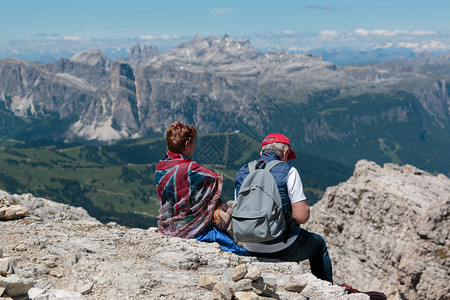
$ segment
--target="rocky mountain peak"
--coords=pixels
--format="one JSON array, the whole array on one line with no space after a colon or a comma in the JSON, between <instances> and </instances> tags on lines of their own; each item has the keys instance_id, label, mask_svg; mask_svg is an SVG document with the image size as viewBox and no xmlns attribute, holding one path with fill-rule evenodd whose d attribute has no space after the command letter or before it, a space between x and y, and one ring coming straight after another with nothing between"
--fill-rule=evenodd
<instances>
[{"instance_id":1,"label":"rocky mountain peak","mask_svg":"<svg viewBox=\"0 0 450 300\"><path fill-rule=\"evenodd\" d=\"M311 220L307 228L324 236L333 262L334 271L337 282L353 282L356 288L367 290L382 290L393 299L447 299L450 294L449 278L450 258L449 254L450 250L450 179L442 174L435 176L409 165L400 166L386 163L383 168L372 162L363 160L357 163L353 176L347 181L337 186L328 188L322 200L312 207Z\"/></svg>"},{"instance_id":2,"label":"rocky mountain peak","mask_svg":"<svg viewBox=\"0 0 450 300\"><path fill-rule=\"evenodd\" d=\"M191 39L191 43L195 44L196 43L202 42L202 41L206 39L200 34L196 34L192 40Z\"/></svg>"},{"instance_id":3,"label":"rocky mountain peak","mask_svg":"<svg viewBox=\"0 0 450 300\"><path fill-rule=\"evenodd\" d=\"M242 40L236 41L227 35L225 35L220 39L213 37L204 38L200 35L196 35L191 41L182 43L177 47L164 53L161 58L173 61L176 56L176 61L184 62L189 64L212 65L227 65L233 62L238 62L242 60L251 59L258 57L260 53L252 47L248 40Z\"/></svg>"},{"instance_id":4,"label":"rocky mountain peak","mask_svg":"<svg viewBox=\"0 0 450 300\"><path fill-rule=\"evenodd\" d=\"M129 60L134 61L138 61L141 63L158 56L160 55L160 52L158 48L153 46L149 46L145 45L141 48L140 44L136 44L135 46L130 49Z\"/></svg>"},{"instance_id":5,"label":"rocky mountain peak","mask_svg":"<svg viewBox=\"0 0 450 300\"><path fill-rule=\"evenodd\" d=\"M225 34L224 34L222 38L222 41L226 42L230 40L232 40L229 35Z\"/></svg>"},{"instance_id":6,"label":"rocky mountain peak","mask_svg":"<svg viewBox=\"0 0 450 300\"><path fill-rule=\"evenodd\" d=\"M93 49L95 50L90 50L82 51L74 55L70 60L73 62L84 64L97 67L101 67L103 68L110 69L109 68L111 64L111 60L101 51L97 49Z\"/></svg>"}]
</instances>

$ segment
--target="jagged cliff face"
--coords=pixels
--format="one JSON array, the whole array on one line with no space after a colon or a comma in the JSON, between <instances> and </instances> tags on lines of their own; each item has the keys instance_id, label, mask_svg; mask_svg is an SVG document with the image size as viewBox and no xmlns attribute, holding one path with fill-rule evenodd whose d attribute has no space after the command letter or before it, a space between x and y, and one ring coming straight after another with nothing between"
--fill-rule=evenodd
<instances>
[{"instance_id":1,"label":"jagged cliff face","mask_svg":"<svg viewBox=\"0 0 450 300\"><path fill-rule=\"evenodd\" d=\"M442 71L449 65L448 57L443 55L435 59L421 57L412 65L405 61L355 66L339 67L318 57L305 54L295 54L284 51L264 53L255 50L247 40L234 40L227 36L221 39L197 37L162 54L153 47L134 47L127 58L112 62L99 51L85 51L74 56L45 66L13 59L0 59L0 102L6 111L21 116L44 118L51 115L71 123L60 138L92 140L109 142L125 138L146 136L153 132L161 133L174 121L195 123L200 132L227 131L241 130L258 139L271 131L278 131L294 137L295 143L307 151L352 166L363 152L377 151L368 158L385 157L378 162L389 160L393 153L384 153L379 139L396 144L404 156L398 160L418 164L429 156L428 164L436 170L443 153L433 153L450 145L450 103L449 72ZM355 147L359 149L355 158L347 155ZM413 149L423 148L423 154Z\"/></svg>"},{"instance_id":2,"label":"jagged cliff face","mask_svg":"<svg viewBox=\"0 0 450 300\"><path fill-rule=\"evenodd\" d=\"M382 168L372 162L360 161L356 166L353 176L347 181L337 186L328 188L322 200L312 207L311 221L307 224L307 228L324 236L332 259L336 281L350 283L362 290L382 290L390 295L390 299L447 299L450 295L450 288L448 284L450 267L449 217L450 213L450 179L442 175L434 176L412 166L406 165L402 167L396 165L388 164Z\"/></svg>"}]
</instances>

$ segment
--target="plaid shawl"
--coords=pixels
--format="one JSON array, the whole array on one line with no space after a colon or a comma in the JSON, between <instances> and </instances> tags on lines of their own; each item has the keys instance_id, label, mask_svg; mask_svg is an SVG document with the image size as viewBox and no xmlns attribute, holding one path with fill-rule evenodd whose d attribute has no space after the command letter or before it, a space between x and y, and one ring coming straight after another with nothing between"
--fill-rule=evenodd
<instances>
[{"instance_id":1,"label":"plaid shawl","mask_svg":"<svg viewBox=\"0 0 450 300\"><path fill-rule=\"evenodd\" d=\"M160 203L158 227L160 232L167 235L185 238L192 238L202 231L211 220L215 209L218 205L223 183L223 178L221 174L213 172L203 167L194 161L180 154L167 151L166 155L160 160L157 166L155 175L157 192Z\"/></svg>"}]
</instances>

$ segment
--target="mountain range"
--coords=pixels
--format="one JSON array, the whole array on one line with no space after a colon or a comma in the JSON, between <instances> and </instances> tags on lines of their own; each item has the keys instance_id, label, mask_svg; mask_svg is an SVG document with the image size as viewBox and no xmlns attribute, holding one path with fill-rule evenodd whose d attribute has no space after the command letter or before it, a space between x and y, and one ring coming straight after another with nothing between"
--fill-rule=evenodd
<instances>
[{"instance_id":1,"label":"mountain range","mask_svg":"<svg viewBox=\"0 0 450 300\"><path fill-rule=\"evenodd\" d=\"M369 44L357 43L348 46L332 44L328 46L314 46L310 43L296 42L280 37L268 43L254 36L248 38L254 42L255 48L264 53L274 50L287 49L292 52L299 53L311 53L322 57L327 61L343 66L356 63L364 63L385 61L400 58L413 58L424 52L432 53L436 55L450 51L450 46L440 41L432 40L426 40L415 42L410 41L384 42L372 40ZM67 39L60 37L41 36L30 40L12 40L0 44L0 58L13 57L29 61L39 62L44 64L56 62L58 59L71 57L81 51L92 49L100 49L106 55L114 60L119 58L128 56L131 48L140 42L151 47L157 47L158 51L164 52L173 48L183 41L191 40L193 36L176 36L149 40L144 37L140 38L116 39L101 40Z\"/></svg>"},{"instance_id":2,"label":"mountain range","mask_svg":"<svg viewBox=\"0 0 450 300\"><path fill-rule=\"evenodd\" d=\"M9 58L0 60L0 132L3 140L12 139L26 140L44 138L60 141L78 141L96 143L111 143L118 140L150 136L160 136L173 121L194 123L200 132L242 132L258 140L272 130L283 133L291 138L294 149L351 166L362 157L379 162L410 163L427 170L448 174L450 166L446 149L450 149L450 83L450 54L433 55L424 53L413 59L401 58L386 62L341 66L328 62L316 55L292 53L284 50L265 53L258 51L245 39L235 40L226 35L220 39L198 36L162 53L157 48L136 45L126 58L112 60L98 50L83 51L68 59L61 59L54 63L44 64Z\"/></svg>"}]
</instances>

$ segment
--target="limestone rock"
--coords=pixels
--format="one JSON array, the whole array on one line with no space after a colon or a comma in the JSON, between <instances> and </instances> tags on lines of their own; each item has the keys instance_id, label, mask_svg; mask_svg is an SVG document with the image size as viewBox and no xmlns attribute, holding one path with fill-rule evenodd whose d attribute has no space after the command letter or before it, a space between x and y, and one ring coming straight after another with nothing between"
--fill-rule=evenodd
<instances>
[{"instance_id":1,"label":"limestone rock","mask_svg":"<svg viewBox=\"0 0 450 300\"><path fill-rule=\"evenodd\" d=\"M216 283L220 280L215 277L209 274L205 274L200 278L199 283L200 286L212 291L213 290Z\"/></svg>"},{"instance_id":2,"label":"limestone rock","mask_svg":"<svg viewBox=\"0 0 450 300\"><path fill-rule=\"evenodd\" d=\"M73 300L85 300L86 298L79 292L75 291L63 290L58 289L56 290L52 290L54 291L48 293L48 298L50 299Z\"/></svg>"},{"instance_id":3,"label":"limestone rock","mask_svg":"<svg viewBox=\"0 0 450 300\"><path fill-rule=\"evenodd\" d=\"M252 290L252 280L250 279L241 279L237 281L236 281L234 285L235 290L237 291L241 291Z\"/></svg>"},{"instance_id":4,"label":"limestone rock","mask_svg":"<svg viewBox=\"0 0 450 300\"><path fill-rule=\"evenodd\" d=\"M287 289L285 290L295 292L299 293L303 291L302 290L306 287L306 284L302 282L292 281L294 282L288 282L285 286L284 284L284 289Z\"/></svg>"},{"instance_id":5,"label":"limestone rock","mask_svg":"<svg viewBox=\"0 0 450 300\"><path fill-rule=\"evenodd\" d=\"M261 299L259 295L252 291L245 291L243 292L236 292L236 294L235 296L237 300L257 300Z\"/></svg>"},{"instance_id":6,"label":"limestone rock","mask_svg":"<svg viewBox=\"0 0 450 300\"><path fill-rule=\"evenodd\" d=\"M245 264L241 264L235 268L232 276L232 280L236 282L240 280L245 276L247 272L247 268Z\"/></svg>"},{"instance_id":7,"label":"limestone rock","mask_svg":"<svg viewBox=\"0 0 450 300\"><path fill-rule=\"evenodd\" d=\"M261 277L261 270L256 266L250 266L247 270L247 272L245 276L245 278L248 278L252 280L256 280Z\"/></svg>"},{"instance_id":8,"label":"limestone rock","mask_svg":"<svg viewBox=\"0 0 450 300\"><path fill-rule=\"evenodd\" d=\"M231 300L233 296L233 294L232 289L229 283L225 282L219 282L215 284L213 291L214 295L214 299L225 300Z\"/></svg>"},{"instance_id":9,"label":"limestone rock","mask_svg":"<svg viewBox=\"0 0 450 300\"><path fill-rule=\"evenodd\" d=\"M42 198L35 197L30 194L16 195L12 195L0 190L0 197L9 202L19 203L21 207L23 207L29 211L29 214L37 216L43 219L68 220L82 220L94 224L100 225L101 222L89 216L86 210L80 207L75 207Z\"/></svg>"},{"instance_id":10,"label":"limestone rock","mask_svg":"<svg viewBox=\"0 0 450 300\"><path fill-rule=\"evenodd\" d=\"M9 258L0 258L0 276L5 276L15 274L15 271L14 266L16 263L15 261Z\"/></svg>"},{"instance_id":11,"label":"limestone rock","mask_svg":"<svg viewBox=\"0 0 450 300\"><path fill-rule=\"evenodd\" d=\"M252 282L251 286L253 291L259 295L261 295L267 293L269 289L268 290L268 285L262 282L254 281L256 282Z\"/></svg>"},{"instance_id":12,"label":"limestone rock","mask_svg":"<svg viewBox=\"0 0 450 300\"><path fill-rule=\"evenodd\" d=\"M23 295L27 293L28 291L32 286L32 281L33 280L24 278L16 274L13 274L9 276L0 276L0 287L6 288L4 292L9 296L12 297Z\"/></svg>"},{"instance_id":13,"label":"limestone rock","mask_svg":"<svg viewBox=\"0 0 450 300\"><path fill-rule=\"evenodd\" d=\"M387 164L381 167L372 162L363 160L357 163L353 176L347 181L337 186L328 188L322 200L312 207L310 222L305 226L309 230L322 235L327 243L332 261L335 282L349 284L361 291L373 290L385 292L391 299L444 299L450 297L450 256L448 255L450 247L450 179L442 175L434 176L409 165L402 166Z\"/></svg>"},{"instance_id":14,"label":"limestone rock","mask_svg":"<svg viewBox=\"0 0 450 300\"><path fill-rule=\"evenodd\" d=\"M19 205L11 205L7 197L3 196L0 200L0 221L3 220L12 220L22 218L28 215L28 210L26 207Z\"/></svg>"},{"instance_id":15,"label":"limestone rock","mask_svg":"<svg viewBox=\"0 0 450 300\"><path fill-rule=\"evenodd\" d=\"M8 201L7 197L4 196L0 198L0 207L6 207L10 206L9 199Z\"/></svg>"},{"instance_id":16,"label":"limestone rock","mask_svg":"<svg viewBox=\"0 0 450 300\"><path fill-rule=\"evenodd\" d=\"M83 295L87 295L87 294L91 293L93 287L93 283L86 283L78 282L73 289L74 290L78 292Z\"/></svg>"}]
</instances>

